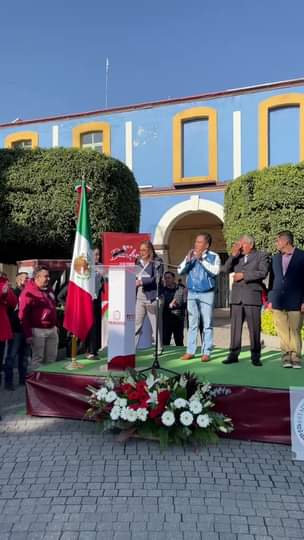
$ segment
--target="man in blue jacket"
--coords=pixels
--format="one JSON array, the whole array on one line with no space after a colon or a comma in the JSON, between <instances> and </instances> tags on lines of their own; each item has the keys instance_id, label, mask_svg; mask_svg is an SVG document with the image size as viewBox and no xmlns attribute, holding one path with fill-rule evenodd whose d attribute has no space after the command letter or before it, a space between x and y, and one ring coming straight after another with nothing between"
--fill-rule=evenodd
<instances>
[{"instance_id":1,"label":"man in blue jacket","mask_svg":"<svg viewBox=\"0 0 304 540\"><path fill-rule=\"evenodd\" d=\"M187 306L189 322L187 351L182 358L184 360L190 360L195 356L197 335L200 318L202 318L203 324L201 358L202 362L209 362L213 344L213 311L216 281L216 277L220 271L220 260L219 255L210 250L212 239L210 234L205 232L197 236L193 250L192 248L178 268L179 275L187 274L187 283L188 293Z\"/></svg>"},{"instance_id":2,"label":"man in blue jacket","mask_svg":"<svg viewBox=\"0 0 304 540\"><path fill-rule=\"evenodd\" d=\"M289 231L282 231L277 235L276 244L279 253L273 256L272 260L269 284L269 307L273 309L274 320L280 340L280 345L282 352L282 360L284 368L301 368L301 350L302 346L301 335L301 330L303 322L304 304L304 251L294 247L293 234Z\"/></svg>"}]
</instances>

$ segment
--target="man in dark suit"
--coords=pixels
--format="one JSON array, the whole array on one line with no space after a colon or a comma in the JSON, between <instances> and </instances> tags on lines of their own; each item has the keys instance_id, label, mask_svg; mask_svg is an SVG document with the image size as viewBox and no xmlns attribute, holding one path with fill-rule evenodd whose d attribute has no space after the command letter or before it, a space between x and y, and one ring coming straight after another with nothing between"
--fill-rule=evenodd
<instances>
[{"instance_id":1,"label":"man in dark suit","mask_svg":"<svg viewBox=\"0 0 304 540\"><path fill-rule=\"evenodd\" d=\"M272 257L269 285L269 305L273 310L274 320L280 340L280 344L282 352L282 360L284 368L301 368L301 350L302 346L301 335L301 330L303 321L304 305L304 251L294 247L293 234L289 231L283 231L278 234L276 241L276 246L279 252Z\"/></svg>"},{"instance_id":2,"label":"man in dark suit","mask_svg":"<svg viewBox=\"0 0 304 540\"><path fill-rule=\"evenodd\" d=\"M269 261L268 256L264 253L255 249L255 241L253 237L249 235L244 235L232 246L232 253L222 268L222 271L228 273L234 273L231 295L231 327L230 350L227 359L222 362L225 364L230 364L238 362L238 357L241 350L241 342L243 322L246 318L250 337L251 361L254 366L263 366L260 360L261 344L260 340L261 324L261 319L260 315L262 300L262 282L267 276L269 269Z\"/></svg>"}]
</instances>

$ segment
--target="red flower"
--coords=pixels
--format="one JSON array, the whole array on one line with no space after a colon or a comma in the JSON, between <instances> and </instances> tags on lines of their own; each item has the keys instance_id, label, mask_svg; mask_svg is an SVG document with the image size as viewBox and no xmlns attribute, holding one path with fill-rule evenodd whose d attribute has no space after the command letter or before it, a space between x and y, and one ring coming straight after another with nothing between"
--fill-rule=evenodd
<instances>
[{"instance_id":1,"label":"red flower","mask_svg":"<svg viewBox=\"0 0 304 540\"><path fill-rule=\"evenodd\" d=\"M137 401L140 400L141 396L141 393L135 390L133 391L128 394L128 398L133 401Z\"/></svg>"},{"instance_id":2,"label":"red flower","mask_svg":"<svg viewBox=\"0 0 304 540\"><path fill-rule=\"evenodd\" d=\"M163 412L165 408L170 397L170 391L166 390L164 390L158 393L158 405L150 411L149 416L150 418L154 418L161 415Z\"/></svg>"},{"instance_id":3,"label":"red flower","mask_svg":"<svg viewBox=\"0 0 304 540\"><path fill-rule=\"evenodd\" d=\"M118 393L122 393L122 394L127 396L129 398L130 393L133 393L135 390L133 386L131 384L125 383L126 384L121 384L119 388L118 389Z\"/></svg>"}]
</instances>

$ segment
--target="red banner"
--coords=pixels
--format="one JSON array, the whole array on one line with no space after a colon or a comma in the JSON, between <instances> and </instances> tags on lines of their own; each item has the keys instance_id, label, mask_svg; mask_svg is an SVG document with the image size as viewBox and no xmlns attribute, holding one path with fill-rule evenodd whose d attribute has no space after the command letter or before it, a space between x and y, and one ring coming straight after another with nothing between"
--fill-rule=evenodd
<instances>
[{"instance_id":1,"label":"red banner","mask_svg":"<svg viewBox=\"0 0 304 540\"><path fill-rule=\"evenodd\" d=\"M135 264L135 260L139 255L139 248L141 243L146 240L150 240L150 234L146 233L130 233L109 232L101 234L102 244L102 264L107 265ZM109 290L106 283L104 289L102 303L102 347L104 348L107 344L107 326Z\"/></svg>"},{"instance_id":2,"label":"red banner","mask_svg":"<svg viewBox=\"0 0 304 540\"><path fill-rule=\"evenodd\" d=\"M141 243L146 240L150 240L150 234L144 233L123 233L110 232L102 234L102 264L109 265L134 264L139 254L139 248Z\"/></svg>"}]
</instances>

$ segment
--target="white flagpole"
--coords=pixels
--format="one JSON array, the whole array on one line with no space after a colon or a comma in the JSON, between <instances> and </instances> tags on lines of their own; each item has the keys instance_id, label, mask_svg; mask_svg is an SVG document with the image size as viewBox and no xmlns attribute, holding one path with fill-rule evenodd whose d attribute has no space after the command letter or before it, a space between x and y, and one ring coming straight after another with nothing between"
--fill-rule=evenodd
<instances>
[{"instance_id":1,"label":"white flagpole","mask_svg":"<svg viewBox=\"0 0 304 540\"><path fill-rule=\"evenodd\" d=\"M106 74L105 81L105 108L109 107L108 106L108 87L109 69L109 59L107 56L106 60L105 69L105 76Z\"/></svg>"}]
</instances>

